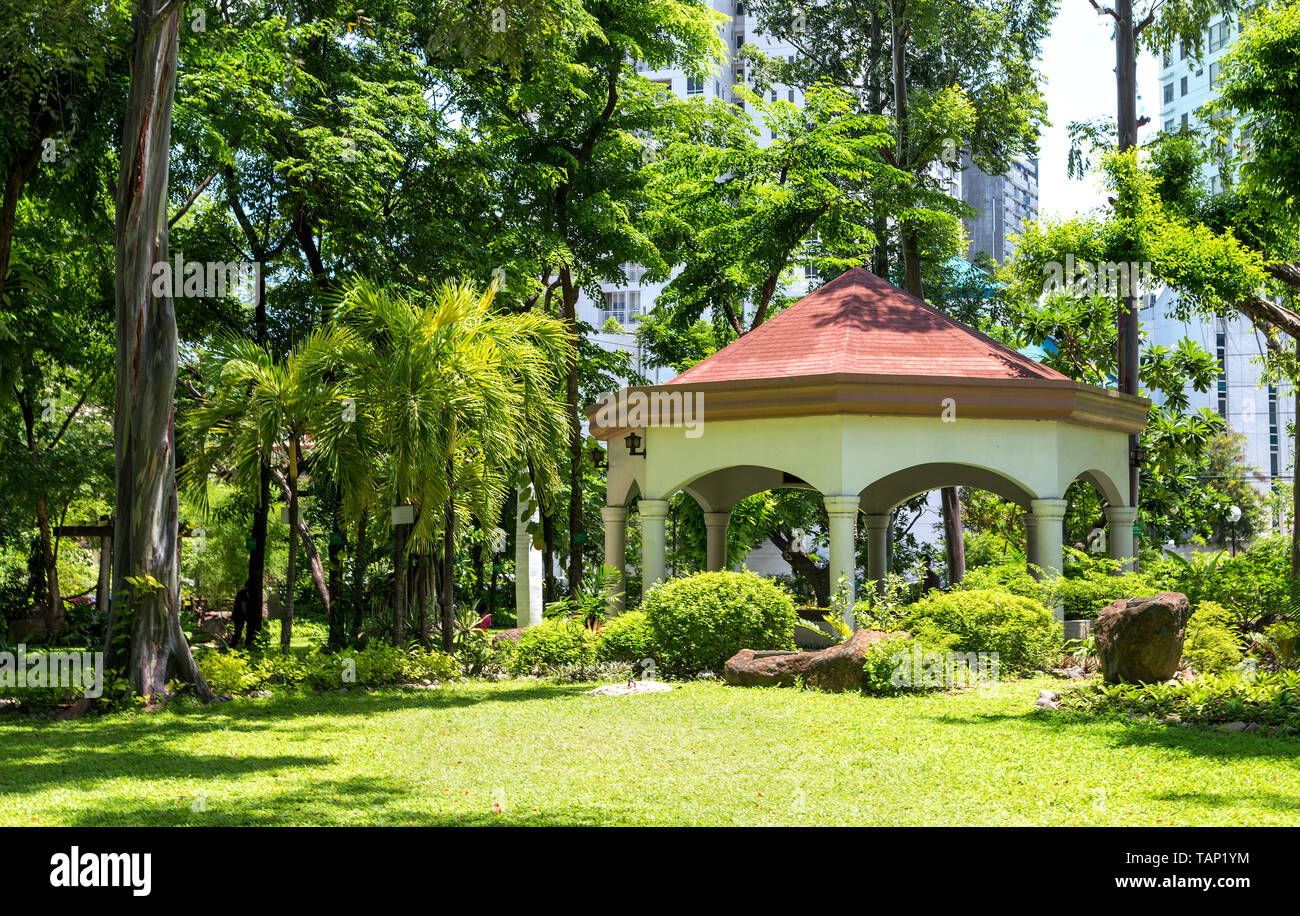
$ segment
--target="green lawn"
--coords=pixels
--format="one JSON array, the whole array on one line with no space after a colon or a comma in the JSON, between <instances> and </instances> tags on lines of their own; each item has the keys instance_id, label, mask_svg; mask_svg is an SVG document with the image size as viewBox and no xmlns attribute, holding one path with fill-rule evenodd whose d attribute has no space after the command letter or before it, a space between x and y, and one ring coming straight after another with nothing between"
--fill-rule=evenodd
<instances>
[{"instance_id":1,"label":"green lawn","mask_svg":"<svg viewBox=\"0 0 1300 916\"><path fill-rule=\"evenodd\" d=\"M947 695L894 699L691 684L669 694L616 698L586 697L587 685L564 686L534 681L461 684L437 690L290 696L67 722L0 716L0 825L482 824L781 824L1300 825L1300 740L1128 723L1086 721L1071 714L1030 712L1042 679Z\"/></svg>"}]
</instances>

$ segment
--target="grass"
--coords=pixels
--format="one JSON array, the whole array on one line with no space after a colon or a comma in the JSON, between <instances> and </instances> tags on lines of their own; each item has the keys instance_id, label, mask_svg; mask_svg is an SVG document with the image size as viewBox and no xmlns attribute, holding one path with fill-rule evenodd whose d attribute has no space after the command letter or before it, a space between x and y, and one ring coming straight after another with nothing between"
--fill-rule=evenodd
<instances>
[{"instance_id":1,"label":"grass","mask_svg":"<svg viewBox=\"0 0 1300 916\"><path fill-rule=\"evenodd\" d=\"M0 716L0 825L273 825L584 824L759 825L777 824L1168 825L1300 825L1300 739L1084 719L1076 714L1031 712L1038 688L1058 683L1035 679L949 695L886 699L694 683L668 694L606 699L584 695L589 686L528 681L468 682L436 690L289 696L66 722Z\"/></svg>"}]
</instances>

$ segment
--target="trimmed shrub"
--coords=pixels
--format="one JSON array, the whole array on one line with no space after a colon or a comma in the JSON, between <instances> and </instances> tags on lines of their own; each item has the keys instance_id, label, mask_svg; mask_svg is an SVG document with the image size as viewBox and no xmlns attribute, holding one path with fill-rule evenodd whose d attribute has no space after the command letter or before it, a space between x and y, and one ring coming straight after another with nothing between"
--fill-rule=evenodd
<instances>
[{"instance_id":1,"label":"trimmed shrub","mask_svg":"<svg viewBox=\"0 0 1300 916\"><path fill-rule=\"evenodd\" d=\"M1228 626L1232 616L1227 610L1215 602L1203 601L1197 607L1189 619L1186 627L1183 651L1183 658L1198 672L1204 674L1221 674L1239 664L1242 658L1242 645L1238 635Z\"/></svg>"},{"instance_id":2,"label":"trimmed shrub","mask_svg":"<svg viewBox=\"0 0 1300 916\"><path fill-rule=\"evenodd\" d=\"M592 632L579 620L561 617L544 620L526 630L521 634L510 662L511 671L516 674L526 674L556 669L562 666L588 665L595 661L595 641Z\"/></svg>"},{"instance_id":3,"label":"trimmed shrub","mask_svg":"<svg viewBox=\"0 0 1300 916\"><path fill-rule=\"evenodd\" d=\"M642 608L650 622L663 670L670 676L688 676L705 669L720 671L727 659L743 648L762 649L795 649L793 635L797 616L793 597L779 586L751 572L720 571L702 573L666 581L656 586L643 601Z\"/></svg>"},{"instance_id":4,"label":"trimmed shrub","mask_svg":"<svg viewBox=\"0 0 1300 916\"><path fill-rule=\"evenodd\" d=\"M1056 583L1066 619L1095 619L1104 608L1117 599L1156 594L1160 589L1154 588L1148 579L1139 574L1110 575L1103 571L1099 574L1095 572L1072 578L1062 578Z\"/></svg>"},{"instance_id":5,"label":"trimmed shrub","mask_svg":"<svg viewBox=\"0 0 1300 916\"><path fill-rule=\"evenodd\" d=\"M1061 629L1048 609L1036 600L992 588L932 594L911 607L903 628L933 648L962 652L997 652L1002 670L1020 672L1043 668L1060 654L1062 647Z\"/></svg>"},{"instance_id":6,"label":"trimmed shrub","mask_svg":"<svg viewBox=\"0 0 1300 916\"><path fill-rule=\"evenodd\" d=\"M654 658L657 653L652 626L644 611L627 611L609 620L597 636L595 650L597 660L603 662L627 662L635 665L646 658Z\"/></svg>"}]
</instances>

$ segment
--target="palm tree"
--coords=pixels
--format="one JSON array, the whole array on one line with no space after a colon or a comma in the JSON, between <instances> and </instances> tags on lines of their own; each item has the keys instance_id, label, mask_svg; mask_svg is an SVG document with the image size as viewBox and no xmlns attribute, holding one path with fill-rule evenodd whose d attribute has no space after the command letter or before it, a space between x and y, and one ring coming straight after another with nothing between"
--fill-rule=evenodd
<instances>
[{"instance_id":1,"label":"palm tree","mask_svg":"<svg viewBox=\"0 0 1300 916\"><path fill-rule=\"evenodd\" d=\"M319 330L295 346L283 360L277 361L264 347L244 337L219 338L206 365L211 400L191 412L187 426L192 438L192 455L182 472L182 480L206 512L206 482L214 470L221 469L238 486L250 493L257 492L264 462L283 476L288 495L290 524L285 603L281 618L281 650L287 654L291 638L298 556L298 522L304 464L319 442L329 442L330 471L335 474L349 473L364 477L369 466L357 448L344 445L351 439L341 427L347 388L317 372L321 353L333 352L339 346L330 330Z\"/></svg>"},{"instance_id":2,"label":"palm tree","mask_svg":"<svg viewBox=\"0 0 1300 916\"><path fill-rule=\"evenodd\" d=\"M422 511L408 535L403 526L396 528L393 641L400 644L407 603L406 557L409 547L424 555L441 551L441 628L443 649L451 652L454 632L453 574L457 518L470 513L486 526L496 521L518 467L530 461L545 481L558 479L557 453L569 426L563 402L556 394L571 350L562 322L541 313L505 314L492 310L497 284L480 293L468 283L445 283L408 298L363 280L347 286L337 295L333 359L359 393L366 434L382 458L377 469L380 489L392 505L413 504Z\"/></svg>"}]
</instances>

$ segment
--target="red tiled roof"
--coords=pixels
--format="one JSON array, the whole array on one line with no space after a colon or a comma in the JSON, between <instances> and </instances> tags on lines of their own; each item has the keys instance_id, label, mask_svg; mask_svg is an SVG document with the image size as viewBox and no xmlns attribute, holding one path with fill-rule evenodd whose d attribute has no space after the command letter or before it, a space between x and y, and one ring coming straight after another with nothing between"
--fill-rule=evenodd
<instances>
[{"instance_id":1,"label":"red tiled roof","mask_svg":"<svg viewBox=\"0 0 1300 916\"><path fill-rule=\"evenodd\" d=\"M848 271L667 383L672 385L841 374L872 376L924 376L944 378L1032 379L1066 380L1065 376L1025 356L929 306L860 266Z\"/></svg>"}]
</instances>

